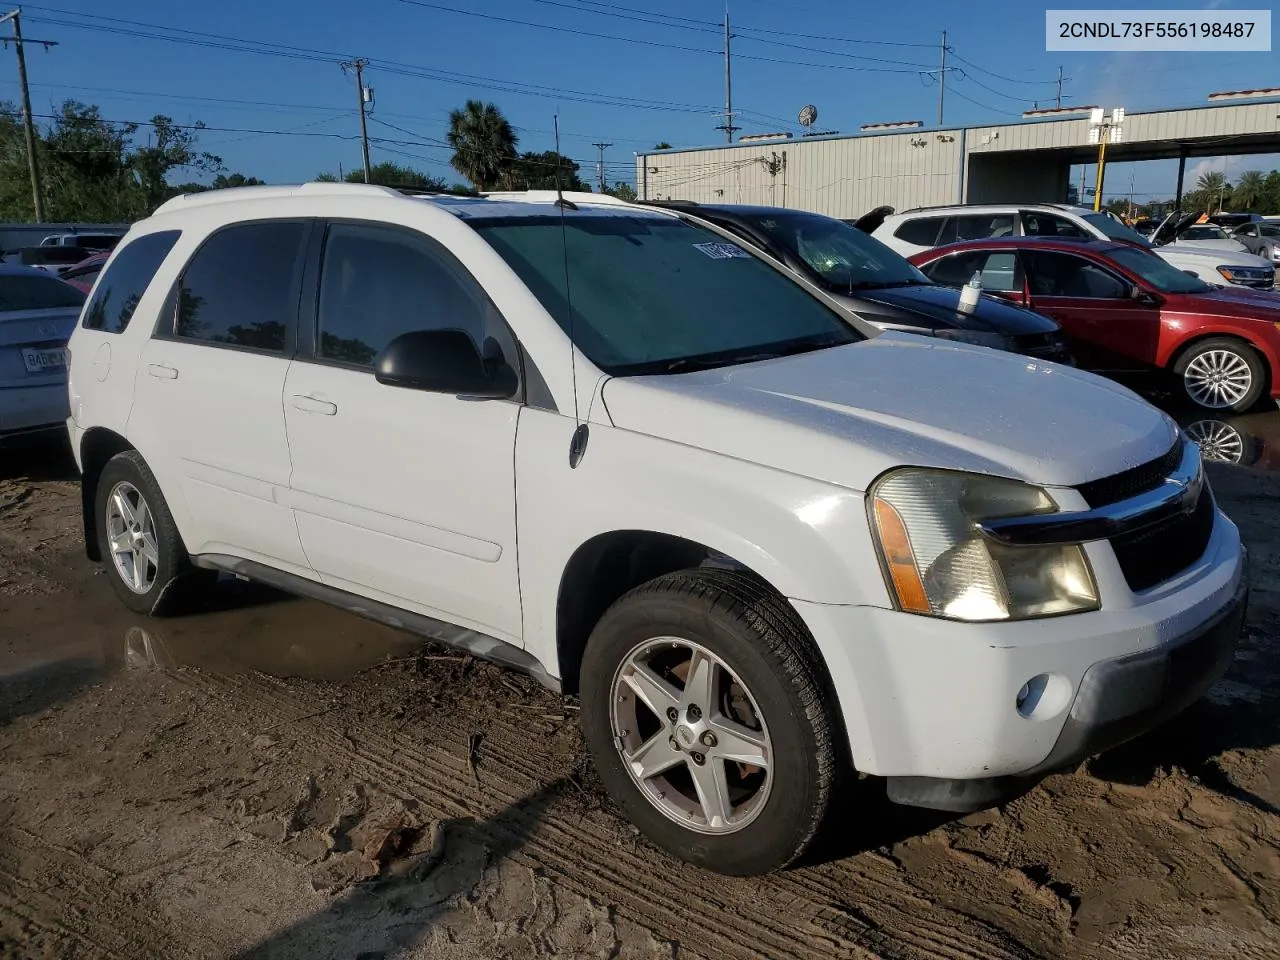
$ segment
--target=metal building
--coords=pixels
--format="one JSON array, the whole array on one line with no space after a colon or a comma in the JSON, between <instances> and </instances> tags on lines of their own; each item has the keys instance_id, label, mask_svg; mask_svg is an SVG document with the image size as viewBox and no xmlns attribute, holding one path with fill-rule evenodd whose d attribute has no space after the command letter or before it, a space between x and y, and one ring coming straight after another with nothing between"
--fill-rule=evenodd
<instances>
[{"instance_id":1,"label":"metal building","mask_svg":"<svg viewBox=\"0 0 1280 960\"><path fill-rule=\"evenodd\" d=\"M637 154L637 192L641 198L788 206L845 218L857 217L884 203L900 210L923 205L969 202L1065 202L1070 166L1096 162L1097 146L1089 144L1090 107L1030 112L1022 122L963 127L927 128L921 125L871 125L857 134L796 137L786 135L723 146ZM1125 118L1121 140L1107 147L1107 162L1180 158L1178 197L1186 158L1256 153L1280 153L1280 89L1213 94L1206 106L1132 113Z\"/></svg>"}]
</instances>

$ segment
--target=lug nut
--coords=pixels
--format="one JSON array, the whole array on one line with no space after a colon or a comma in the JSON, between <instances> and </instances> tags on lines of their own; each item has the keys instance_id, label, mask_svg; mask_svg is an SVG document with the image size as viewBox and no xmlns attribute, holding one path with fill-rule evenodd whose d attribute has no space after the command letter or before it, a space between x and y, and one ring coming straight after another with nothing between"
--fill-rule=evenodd
<instances>
[{"instance_id":1,"label":"lug nut","mask_svg":"<svg viewBox=\"0 0 1280 960\"><path fill-rule=\"evenodd\" d=\"M669 707L666 712L666 715L669 721L673 723L677 722L679 715L677 709L673 707Z\"/></svg>"},{"instance_id":2,"label":"lug nut","mask_svg":"<svg viewBox=\"0 0 1280 960\"><path fill-rule=\"evenodd\" d=\"M696 722L700 720L702 716L702 712L696 704L690 704L687 709L687 713L688 719L692 722Z\"/></svg>"},{"instance_id":3,"label":"lug nut","mask_svg":"<svg viewBox=\"0 0 1280 960\"><path fill-rule=\"evenodd\" d=\"M717 746L717 740L714 734L710 731L706 731L701 735L700 742L706 747L711 748Z\"/></svg>"},{"instance_id":4,"label":"lug nut","mask_svg":"<svg viewBox=\"0 0 1280 960\"><path fill-rule=\"evenodd\" d=\"M691 755L692 759L695 764L700 766L705 763L705 757L702 753L694 752Z\"/></svg>"}]
</instances>

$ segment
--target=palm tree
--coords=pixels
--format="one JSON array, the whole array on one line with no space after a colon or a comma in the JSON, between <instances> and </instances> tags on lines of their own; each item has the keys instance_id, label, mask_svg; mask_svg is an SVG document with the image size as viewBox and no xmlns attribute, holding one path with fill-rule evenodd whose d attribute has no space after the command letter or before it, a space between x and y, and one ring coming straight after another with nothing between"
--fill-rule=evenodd
<instances>
[{"instance_id":1,"label":"palm tree","mask_svg":"<svg viewBox=\"0 0 1280 960\"><path fill-rule=\"evenodd\" d=\"M1230 196L1230 186L1224 173L1215 171L1203 174L1198 178L1196 193L1203 206L1205 212L1221 212L1222 206L1226 198Z\"/></svg>"},{"instance_id":2,"label":"palm tree","mask_svg":"<svg viewBox=\"0 0 1280 960\"><path fill-rule=\"evenodd\" d=\"M1265 189L1264 176L1260 171L1252 170L1241 174L1238 182L1231 192L1233 207L1247 212L1260 205Z\"/></svg>"},{"instance_id":3,"label":"palm tree","mask_svg":"<svg viewBox=\"0 0 1280 960\"><path fill-rule=\"evenodd\" d=\"M450 111L448 141L455 151L451 160L452 167L465 177L481 192L490 189L499 183L503 173L515 160L518 140L513 128L495 105L477 100L468 100L463 108Z\"/></svg>"}]
</instances>

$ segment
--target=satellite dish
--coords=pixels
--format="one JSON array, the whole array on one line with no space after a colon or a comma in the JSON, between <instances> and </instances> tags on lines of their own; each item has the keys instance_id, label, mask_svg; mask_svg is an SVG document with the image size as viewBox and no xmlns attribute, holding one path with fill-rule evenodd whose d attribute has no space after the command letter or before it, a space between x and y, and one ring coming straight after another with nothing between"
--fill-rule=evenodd
<instances>
[{"instance_id":1,"label":"satellite dish","mask_svg":"<svg viewBox=\"0 0 1280 960\"><path fill-rule=\"evenodd\" d=\"M800 124L808 130L816 121L818 114L816 106L807 103L799 112L798 119Z\"/></svg>"}]
</instances>

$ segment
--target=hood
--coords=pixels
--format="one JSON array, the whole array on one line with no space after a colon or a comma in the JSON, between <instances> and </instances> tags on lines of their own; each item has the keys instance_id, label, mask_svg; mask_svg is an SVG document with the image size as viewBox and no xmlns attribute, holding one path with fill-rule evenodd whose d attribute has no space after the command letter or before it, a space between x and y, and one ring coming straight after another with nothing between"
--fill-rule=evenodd
<instances>
[{"instance_id":1,"label":"hood","mask_svg":"<svg viewBox=\"0 0 1280 960\"><path fill-rule=\"evenodd\" d=\"M1216 267L1220 265L1262 268L1273 268L1275 263L1244 250L1228 249L1215 249L1199 246L1194 243L1177 242L1163 245L1154 248L1153 252L1177 266L1183 263L1192 264L1199 269L1206 269L1216 276Z\"/></svg>"},{"instance_id":2,"label":"hood","mask_svg":"<svg viewBox=\"0 0 1280 960\"><path fill-rule=\"evenodd\" d=\"M1202 248L1209 251L1216 251L1249 252L1247 247L1237 240L1229 238L1221 239L1179 239L1168 245L1177 249L1193 249Z\"/></svg>"},{"instance_id":3,"label":"hood","mask_svg":"<svg viewBox=\"0 0 1280 960\"><path fill-rule=\"evenodd\" d=\"M1058 330L1058 325L1046 317L993 296L984 294L972 315L958 311L960 290L939 284L862 289L849 296L832 293L834 298L873 324L881 319L900 324L931 328L941 327L998 332L1009 336L1048 333Z\"/></svg>"},{"instance_id":4,"label":"hood","mask_svg":"<svg viewBox=\"0 0 1280 960\"><path fill-rule=\"evenodd\" d=\"M1182 230L1192 225L1199 219L1199 215L1194 213L1183 213L1179 211L1171 211L1156 228L1150 238L1152 243L1158 245L1173 241Z\"/></svg>"},{"instance_id":5,"label":"hood","mask_svg":"<svg viewBox=\"0 0 1280 960\"><path fill-rule=\"evenodd\" d=\"M1074 369L999 351L888 332L865 342L795 356L685 374L611 379L604 385L603 404L617 427L862 491L884 471L901 464L962 470L1050 485L1073 486L1126 470L1163 455L1175 441L1178 429L1171 419L1122 386Z\"/></svg>"}]
</instances>

